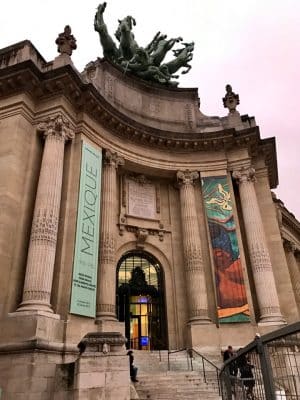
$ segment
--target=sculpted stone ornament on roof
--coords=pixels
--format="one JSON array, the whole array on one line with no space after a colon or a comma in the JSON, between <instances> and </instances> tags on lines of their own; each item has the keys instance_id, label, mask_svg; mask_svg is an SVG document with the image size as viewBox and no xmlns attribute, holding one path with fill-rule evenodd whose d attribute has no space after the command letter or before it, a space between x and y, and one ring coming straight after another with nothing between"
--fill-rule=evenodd
<instances>
[{"instance_id":1,"label":"sculpted stone ornament on roof","mask_svg":"<svg viewBox=\"0 0 300 400\"><path fill-rule=\"evenodd\" d=\"M187 68L181 73L186 74L191 68L189 62L193 59L194 42L188 43L184 43L182 37L167 39L167 35L162 35L159 31L154 37L152 41L145 47L140 47L136 41L132 30L136 23L135 19L130 15L121 20L118 20L119 24L115 36L118 41L118 47L108 32L108 30L103 18L103 14L106 7L106 1L98 6L94 21L94 28L99 34L104 56L108 60L122 68L125 73L128 71L145 80L169 86L177 86L178 82L174 80L180 76L174 74L182 68ZM181 47L172 51L175 58L167 62L163 62L167 54L173 47L176 43L180 43Z\"/></svg>"}]
</instances>

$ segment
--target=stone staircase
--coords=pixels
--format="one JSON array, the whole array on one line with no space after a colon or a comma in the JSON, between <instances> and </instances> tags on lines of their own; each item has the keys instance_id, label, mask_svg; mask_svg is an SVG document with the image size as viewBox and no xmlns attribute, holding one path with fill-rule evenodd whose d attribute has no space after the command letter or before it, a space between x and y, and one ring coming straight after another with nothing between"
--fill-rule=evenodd
<instances>
[{"instance_id":1,"label":"stone staircase","mask_svg":"<svg viewBox=\"0 0 300 400\"><path fill-rule=\"evenodd\" d=\"M170 354L169 359L169 371L168 368L168 352L164 351L158 352L134 351L135 364L138 368L138 378L139 382L134 385L140 400L198 400L202 399L213 400L217 400L221 399L218 392L217 378L215 368L208 364L205 364L205 370L206 378L204 380L202 359L196 356L191 360L185 351L178 352ZM219 354L216 361L220 361Z\"/></svg>"}]
</instances>

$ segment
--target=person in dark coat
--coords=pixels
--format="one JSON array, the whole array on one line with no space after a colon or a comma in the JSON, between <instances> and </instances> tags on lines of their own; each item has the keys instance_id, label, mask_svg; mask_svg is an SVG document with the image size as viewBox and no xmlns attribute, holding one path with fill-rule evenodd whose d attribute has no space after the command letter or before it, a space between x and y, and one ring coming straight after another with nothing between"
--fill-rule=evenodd
<instances>
[{"instance_id":1,"label":"person in dark coat","mask_svg":"<svg viewBox=\"0 0 300 400\"><path fill-rule=\"evenodd\" d=\"M128 357L129 355L130 374L131 380L134 382L138 382L137 378L137 374L138 368L134 366L134 360L133 351L131 350L130 349L127 353Z\"/></svg>"},{"instance_id":2,"label":"person in dark coat","mask_svg":"<svg viewBox=\"0 0 300 400\"><path fill-rule=\"evenodd\" d=\"M242 377L244 385L246 389L247 400L248 399L253 399L253 389L255 385L255 381L253 373L254 364L253 366L250 362L250 361L249 357L245 357L244 362L240 365L239 370L240 368L241 379Z\"/></svg>"},{"instance_id":3,"label":"person in dark coat","mask_svg":"<svg viewBox=\"0 0 300 400\"><path fill-rule=\"evenodd\" d=\"M233 356L233 350L232 346L229 345L227 349L227 350L224 351L223 356L223 361L225 362L230 358Z\"/></svg>"},{"instance_id":4,"label":"person in dark coat","mask_svg":"<svg viewBox=\"0 0 300 400\"><path fill-rule=\"evenodd\" d=\"M229 345L227 349L227 350L224 351L223 356L223 361L225 362L231 358L235 356L233 349L231 345ZM231 363L229 367L230 375L236 376L238 371L237 368L235 361L234 363Z\"/></svg>"}]
</instances>

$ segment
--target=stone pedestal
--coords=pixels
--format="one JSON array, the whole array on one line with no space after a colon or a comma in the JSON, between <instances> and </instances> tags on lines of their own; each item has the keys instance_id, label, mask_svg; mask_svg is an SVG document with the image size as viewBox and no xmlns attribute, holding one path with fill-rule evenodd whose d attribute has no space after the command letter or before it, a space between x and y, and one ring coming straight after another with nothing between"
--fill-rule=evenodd
<instances>
[{"instance_id":1,"label":"stone pedestal","mask_svg":"<svg viewBox=\"0 0 300 400\"><path fill-rule=\"evenodd\" d=\"M109 332L105 333L91 333L86 335L81 342L83 344L84 350L75 363L75 368L73 398L75 400L88 400L94 398L109 400L130 400L130 383L129 360L124 347L125 339L121 334L114 332Z\"/></svg>"},{"instance_id":2,"label":"stone pedestal","mask_svg":"<svg viewBox=\"0 0 300 400\"><path fill-rule=\"evenodd\" d=\"M252 168L244 168L233 172L233 176L239 185L239 190L242 209L250 259L257 296L260 315L259 324L281 325L285 322L281 314L277 292L269 253L262 220L259 208L254 185L255 179L255 170Z\"/></svg>"},{"instance_id":3,"label":"stone pedestal","mask_svg":"<svg viewBox=\"0 0 300 400\"><path fill-rule=\"evenodd\" d=\"M194 324L205 323L209 323L207 301L206 286L202 256L201 243L195 200L194 187L194 182L200 177L197 171L177 171L177 178L180 189L180 203L181 209L182 231L184 254L185 271L187 291L187 296L189 308L189 323Z\"/></svg>"},{"instance_id":4,"label":"stone pedestal","mask_svg":"<svg viewBox=\"0 0 300 400\"><path fill-rule=\"evenodd\" d=\"M59 315L42 311L37 311L29 310L21 313L17 312L9 314L7 317L1 320L0 344L5 343L9 344L17 342L25 342L32 339L39 340L45 340L51 342L63 342L64 321L61 320Z\"/></svg>"}]
</instances>

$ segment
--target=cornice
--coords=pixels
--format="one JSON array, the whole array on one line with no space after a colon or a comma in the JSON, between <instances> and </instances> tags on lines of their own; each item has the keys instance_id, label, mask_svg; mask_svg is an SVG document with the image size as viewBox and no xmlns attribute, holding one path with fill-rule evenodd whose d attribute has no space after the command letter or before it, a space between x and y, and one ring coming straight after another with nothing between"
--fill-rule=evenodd
<instances>
[{"instance_id":1,"label":"cornice","mask_svg":"<svg viewBox=\"0 0 300 400\"><path fill-rule=\"evenodd\" d=\"M11 105L10 103L8 106L0 108L0 120L3 119L9 118L13 116L20 115L26 119L29 122L33 124L34 122L34 118L35 116L32 110L27 104L25 100L19 100L15 102Z\"/></svg>"},{"instance_id":2,"label":"cornice","mask_svg":"<svg viewBox=\"0 0 300 400\"><path fill-rule=\"evenodd\" d=\"M280 206L280 208L282 216L282 225L287 228L287 229L292 231L293 235L298 238L299 242L300 240L300 222L296 219L294 215L287 210L284 206Z\"/></svg>"},{"instance_id":3,"label":"cornice","mask_svg":"<svg viewBox=\"0 0 300 400\"><path fill-rule=\"evenodd\" d=\"M142 124L121 113L110 104L104 98L91 83L85 83L78 72L70 65L50 70L46 68L44 73L31 59L26 61L0 69L0 95L3 97L22 92L28 92L36 102L59 95L63 95L70 101L76 113L85 112L112 133L120 138L133 142L145 147L159 148L166 151L180 153L227 150L238 147L248 148L249 154L254 156L260 153L264 154L269 173L270 184L273 189L278 184L275 138L260 139L259 127L255 126L237 132L234 128L207 132L175 132L156 129Z\"/></svg>"}]
</instances>

